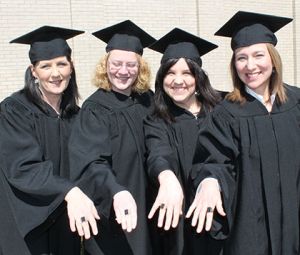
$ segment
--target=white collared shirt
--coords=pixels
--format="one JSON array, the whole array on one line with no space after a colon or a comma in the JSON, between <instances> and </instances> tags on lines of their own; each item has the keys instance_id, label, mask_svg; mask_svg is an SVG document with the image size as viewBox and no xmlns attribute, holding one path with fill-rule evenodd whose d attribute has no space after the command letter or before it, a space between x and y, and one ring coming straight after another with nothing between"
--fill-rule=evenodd
<instances>
[{"instance_id":1,"label":"white collared shirt","mask_svg":"<svg viewBox=\"0 0 300 255\"><path fill-rule=\"evenodd\" d=\"M249 88L250 87L245 86L246 92L255 98L259 101L265 106L265 102L263 98L264 97L260 95L256 93L256 92ZM274 100L275 102L276 93L273 93L270 97L271 103L273 106Z\"/></svg>"}]
</instances>

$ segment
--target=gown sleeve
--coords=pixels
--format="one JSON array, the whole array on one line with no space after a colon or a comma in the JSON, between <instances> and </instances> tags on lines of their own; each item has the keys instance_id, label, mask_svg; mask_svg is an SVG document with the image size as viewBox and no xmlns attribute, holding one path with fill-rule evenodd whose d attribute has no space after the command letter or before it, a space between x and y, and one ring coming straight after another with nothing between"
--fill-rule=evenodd
<instances>
[{"instance_id":1,"label":"gown sleeve","mask_svg":"<svg viewBox=\"0 0 300 255\"><path fill-rule=\"evenodd\" d=\"M171 170L177 175L178 169L178 165L176 151L172 149L171 144L170 133L169 135L167 124L163 120L155 118L148 116L144 121L145 137L145 141L147 149L147 155L148 155L147 159L148 173L151 179L157 180L158 176L162 171L167 170Z\"/></svg>"},{"instance_id":2,"label":"gown sleeve","mask_svg":"<svg viewBox=\"0 0 300 255\"><path fill-rule=\"evenodd\" d=\"M70 138L69 144L70 162L70 172L71 180L74 180L78 185L94 202L99 212L107 217L109 216L113 198L114 195L120 191L125 190L125 188L117 182L113 169L112 162L112 154L109 117L109 112L101 108L101 106L95 106L91 103L86 103L82 108L74 124Z\"/></svg>"},{"instance_id":3,"label":"gown sleeve","mask_svg":"<svg viewBox=\"0 0 300 255\"><path fill-rule=\"evenodd\" d=\"M2 170L10 188L8 192L11 198L14 210L13 211L17 220L22 235L24 236L31 230L45 221L48 217L63 201L66 194L73 186L71 182L64 178L53 174L53 162L49 159L45 158L42 147L39 143L36 131L36 118L32 112L21 105L10 100L5 100L1 105L1 152L3 156L2 165ZM53 141L54 143L60 141Z\"/></svg>"},{"instance_id":4,"label":"gown sleeve","mask_svg":"<svg viewBox=\"0 0 300 255\"><path fill-rule=\"evenodd\" d=\"M220 187L223 201L223 205L226 213L226 219L218 215L215 215L211 235L217 239L223 239L227 237L232 225L235 203L235 198L237 186L236 180L237 176L236 162L239 156L239 152L236 141L235 120L227 112L217 110L209 114L199 132L191 175L195 190L202 180L208 177L216 178L218 180Z\"/></svg>"}]
</instances>

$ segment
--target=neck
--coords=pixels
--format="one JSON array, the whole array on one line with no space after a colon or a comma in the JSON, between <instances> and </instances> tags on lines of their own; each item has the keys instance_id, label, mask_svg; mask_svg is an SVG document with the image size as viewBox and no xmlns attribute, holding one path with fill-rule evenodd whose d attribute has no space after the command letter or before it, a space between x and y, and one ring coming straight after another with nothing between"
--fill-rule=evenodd
<instances>
[{"instance_id":1,"label":"neck","mask_svg":"<svg viewBox=\"0 0 300 255\"><path fill-rule=\"evenodd\" d=\"M48 96L43 95L43 100L47 103L55 110L57 114L60 114L60 107L62 96L63 95L52 95L54 96L46 95Z\"/></svg>"},{"instance_id":2,"label":"neck","mask_svg":"<svg viewBox=\"0 0 300 255\"><path fill-rule=\"evenodd\" d=\"M196 115L200 112L201 106L200 102L196 99L196 98L195 96L193 101L192 99L188 104L184 104L173 102L180 107L185 109L186 110L190 112L194 115Z\"/></svg>"},{"instance_id":3,"label":"neck","mask_svg":"<svg viewBox=\"0 0 300 255\"><path fill-rule=\"evenodd\" d=\"M130 96L132 91L131 88L130 88L123 90L119 90L115 88L112 88L112 90L118 93L123 94L127 96Z\"/></svg>"}]
</instances>

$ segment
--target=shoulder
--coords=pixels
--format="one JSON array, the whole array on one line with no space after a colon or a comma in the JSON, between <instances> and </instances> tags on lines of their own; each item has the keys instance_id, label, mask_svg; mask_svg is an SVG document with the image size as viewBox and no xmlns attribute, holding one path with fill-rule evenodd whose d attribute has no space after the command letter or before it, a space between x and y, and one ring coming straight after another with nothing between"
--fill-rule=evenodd
<instances>
[{"instance_id":1,"label":"shoulder","mask_svg":"<svg viewBox=\"0 0 300 255\"><path fill-rule=\"evenodd\" d=\"M153 103L153 98L154 94L152 90L148 90L150 91L147 91L143 93L137 95L137 101L141 104L147 107L150 107Z\"/></svg>"},{"instance_id":2,"label":"shoulder","mask_svg":"<svg viewBox=\"0 0 300 255\"><path fill-rule=\"evenodd\" d=\"M22 91L19 91L12 94L12 95L4 99L1 103L1 113L8 112L18 112L23 115L27 115L33 112L32 110L34 106L26 97Z\"/></svg>"},{"instance_id":3,"label":"shoulder","mask_svg":"<svg viewBox=\"0 0 300 255\"><path fill-rule=\"evenodd\" d=\"M103 118L108 114L112 113L112 109L105 103L108 99L107 98L107 93L110 93L98 88L98 90L96 91L84 101L81 108L79 112L81 119L84 114L85 118L89 118L88 116L92 115L97 117L97 119L99 118Z\"/></svg>"},{"instance_id":4,"label":"shoulder","mask_svg":"<svg viewBox=\"0 0 300 255\"><path fill-rule=\"evenodd\" d=\"M284 84L284 87L286 91L287 95L288 98L292 98L290 97L300 99L300 88L296 87L297 86L293 86L286 84Z\"/></svg>"}]
</instances>

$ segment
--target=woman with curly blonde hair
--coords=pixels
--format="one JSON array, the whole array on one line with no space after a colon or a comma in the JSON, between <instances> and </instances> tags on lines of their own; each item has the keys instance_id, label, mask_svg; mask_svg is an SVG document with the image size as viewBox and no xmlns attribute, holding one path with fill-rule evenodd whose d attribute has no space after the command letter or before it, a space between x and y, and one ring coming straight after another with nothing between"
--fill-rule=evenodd
<instances>
[{"instance_id":1,"label":"woman with curly blonde hair","mask_svg":"<svg viewBox=\"0 0 300 255\"><path fill-rule=\"evenodd\" d=\"M142 57L143 49L155 41L152 37L128 20L93 33L93 35L107 43L106 49L107 53L97 64L93 82L99 89L84 102L70 139L71 179L78 181L79 186L92 198L101 217L99 223L100 235L93 238L85 243L85 248L88 254L152 254L149 237L146 214L146 185L145 156L143 126L143 119L149 113L153 94L150 90L150 69Z\"/></svg>"},{"instance_id":2,"label":"woman with curly blonde hair","mask_svg":"<svg viewBox=\"0 0 300 255\"><path fill-rule=\"evenodd\" d=\"M150 82L151 74L149 66L147 62L140 55L136 54L137 62L138 62L139 70L137 77L133 84L131 86L132 91L139 93L147 92L150 88ZM110 56L110 55L109 51L104 57L102 57L96 67L94 77L92 81L95 86L103 89L109 91L113 88L109 80L107 68L108 60Z\"/></svg>"}]
</instances>

